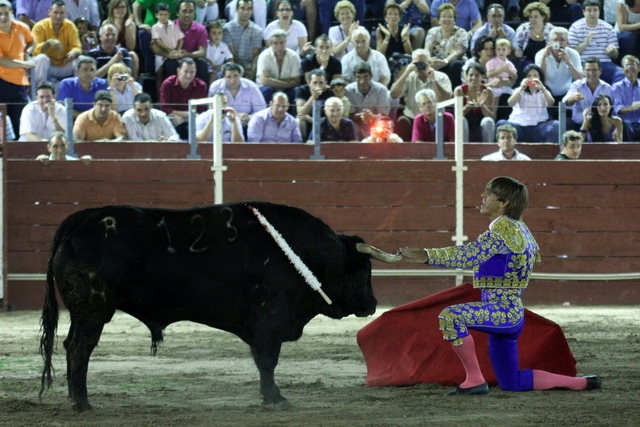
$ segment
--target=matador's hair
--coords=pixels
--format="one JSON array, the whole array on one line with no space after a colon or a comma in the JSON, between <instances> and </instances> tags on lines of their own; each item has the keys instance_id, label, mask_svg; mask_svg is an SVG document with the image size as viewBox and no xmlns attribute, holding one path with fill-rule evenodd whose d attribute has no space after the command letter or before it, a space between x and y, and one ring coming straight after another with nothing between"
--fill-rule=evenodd
<instances>
[{"instance_id":1,"label":"matador's hair","mask_svg":"<svg viewBox=\"0 0 640 427\"><path fill-rule=\"evenodd\" d=\"M509 202L505 209L504 214L509 217L515 220L521 220L522 216L528 205L528 190L524 184L510 177L501 176L493 179L487 184L485 191L496 195L499 201L505 202Z\"/></svg>"}]
</instances>

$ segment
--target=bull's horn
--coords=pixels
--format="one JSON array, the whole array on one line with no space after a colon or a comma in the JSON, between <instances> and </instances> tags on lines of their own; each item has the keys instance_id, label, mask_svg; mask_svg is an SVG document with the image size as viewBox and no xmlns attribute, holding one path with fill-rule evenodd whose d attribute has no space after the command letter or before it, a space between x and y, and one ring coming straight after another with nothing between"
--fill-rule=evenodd
<instances>
[{"instance_id":1,"label":"bull's horn","mask_svg":"<svg viewBox=\"0 0 640 427\"><path fill-rule=\"evenodd\" d=\"M357 250L362 253L369 254L373 258L380 261L387 263L396 263L402 259L402 254L398 253L394 255L383 251L370 245L362 243L357 243L356 246Z\"/></svg>"}]
</instances>

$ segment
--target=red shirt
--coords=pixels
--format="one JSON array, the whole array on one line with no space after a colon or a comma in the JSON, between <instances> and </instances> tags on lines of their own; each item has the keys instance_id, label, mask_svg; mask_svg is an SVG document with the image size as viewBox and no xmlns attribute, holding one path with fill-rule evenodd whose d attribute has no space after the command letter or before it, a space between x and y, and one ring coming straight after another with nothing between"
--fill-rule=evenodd
<instances>
[{"instance_id":1,"label":"red shirt","mask_svg":"<svg viewBox=\"0 0 640 427\"><path fill-rule=\"evenodd\" d=\"M186 89L182 88L177 75L172 75L163 82L160 89L160 98L161 110L170 115L174 110L181 111L188 111L188 99L195 99L206 98L208 95L208 87L206 83L196 77ZM201 105L197 107L198 114L207 110L207 105Z\"/></svg>"}]
</instances>

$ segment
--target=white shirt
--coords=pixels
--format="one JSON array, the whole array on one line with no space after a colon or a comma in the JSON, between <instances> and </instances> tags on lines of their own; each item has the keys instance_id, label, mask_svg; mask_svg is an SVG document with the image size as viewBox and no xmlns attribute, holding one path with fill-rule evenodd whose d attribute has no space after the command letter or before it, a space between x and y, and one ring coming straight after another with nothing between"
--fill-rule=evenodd
<instances>
[{"instance_id":1,"label":"white shirt","mask_svg":"<svg viewBox=\"0 0 640 427\"><path fill-rule=\"evenodd\" d=\"M343 77L347 81L351 82L355 80L353 70L356 64L361 62L365 62L371 65L373 81L380 82L381 77L384 76L390 81L391 75L386 57L381 53L370 48L370 54L368 60L366 61L360 57L355 50L352 51L343 56L341 60L342 65Z\"/></svg>"},{"instance_id":2,"label":"white shirt","mask_svg":"<svg viewBox=\"0 0 640 427\"><path fill-rule=\"evenodd\" d=\"M299 20L292 19L289 30L285 32L287 33L286 43L286 47L299 53L299 37L307 37L308 33L306 27ZM279 19L277 19L272 22L268 24L263 33L263 38L266 40L270 40L270 35L274 30L281 29L279 25Z\"/></svg>"},{"instance_id":3,"label":"white shirt","mask_svg":"<svg viewBox=\"0 0 640 427\"><path fill-rule=\"evenodd\" d=\"M22 141L27 141L26 134L29 133L33 133L42 138L48 138L56 129L51 118L43 111L38 101L34 101L26 105L22 112L20 122L20 128L21 134L19 140ZM66 117L65 108L61 103L55 102L55 115L59 123L64 130L66 124L65 117Z\"/></svg>"},{"instance_id":4,"label":"white shirt","mask_svg":"<svg viewBox=\"0 0 640 427\"><path fill-rule=\"evenodd\" d=\"M262 73L265 69L269 70L273 79L284 80L301 75L301 60L299 55L294 51L287 48L285 53L281 68L279 70L275 54L272 48L269 48L260 53L257 62L257 71L256 76L260 76ZM264 86L261 82L260 77L257 77L257 83L259 87Z\"/></svg>"},{"instance_id":5,"label":"white shirt","mask_svg":"<svg viewBox=\"0 0 640 427\"><path fill-rule=\"evenodd\" d=\"M196 131L197 133L203 130L213 114L213 110L210 109L198 115L196 119ZM230 120L227 116L223 116L222 125L222 142L231 142L232 134L232 124ZM237 115L236 118L236 124L243 142L244 142L244 137L242 129L242 125L241 121ZM213 134L214 128L212 125L212 130L207 142L213 142Z\"/></svg>"},{"instance_id":6,"label":"white shirt","mask_svg":"<svg viewBox=\"0 0 640 427\"><path fill-rule=\"evenodd\" d=\"M509 122L512 122L521 126L534 126L542 122L545 122L549 120L546 99L542 91L538 90L531 94L528 88L522 92L518 101L513 107L512 112L509 117Z\"/></svg>"},{"instance_id":7,"label":"white shirt","mask_svg":"<svg viewBox=\"0 0 640 427\"><path fill-rule=\"evenodd\" d=\"M150 120L145 124L140 122L133 109L127 110L123 115L122 120L127 132L127 139L131 141L158 141L158 137L162 136L166 137L168 142L176 142L180 141L179 136L165 113L157 109L152 108L150 114Z\"/></svg>"},{"instance_id":8,"label":"white shirt","mask_svg":"<svg viewBox=\"0 0 640 427\"><path fill-rule=\"evenodd\" d=\"M557 62L553 55L549 55L546 59L546 67L545 72L547 79L546 83L554 96L562 96L569 91L573 78L567 64L563 61ZM565 51L573 67L579 72L583 71L580 55L575 49L566 46ZM541 66L544 55L545 49L540 49L535 56L535 61L536 65Z\"/></svg>"},{"instance_id":9,"label":"white shirt","mask_svg":"<svg viewBox=\"0 0 640 427\"><path fill-rule=\"evenodd\" d=\"M526 155L521 153L516 150L515 151L515 156L511 159L506 158L503 153L502 150L497 151L497 152L484 156L481 160L495 161L510 160L532 160Z\"/></svg>"}]
</instances>

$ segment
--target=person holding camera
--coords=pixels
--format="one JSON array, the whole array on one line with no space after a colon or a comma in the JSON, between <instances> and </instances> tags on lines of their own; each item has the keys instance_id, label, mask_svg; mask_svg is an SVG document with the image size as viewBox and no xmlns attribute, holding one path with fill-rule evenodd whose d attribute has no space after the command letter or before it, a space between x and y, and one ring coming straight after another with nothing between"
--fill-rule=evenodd
<instances>
[{"instance_id":1,"label":"person holding camera","mask_svg":"<svg viewBox=\"0 0 640 427\"><path fill-rule=\"evenodd\" d=\"M111 91L114 98L112 108L119 113L122 114L133 106L135 96L142 91L142 86L132 78L127 67L123 64L114 64L109 70L107 77L109 84L108 90Z\"/></svg>"},{"instance_id":2,"label":"person holding camera","mask_svg":"<svg viewBox=\"0 0 640 427\"><path fill-rule=\"evenodd\" d=\"M424 49L415 49L412 54L412 63L406 66L405 70L392 86L390 92L391 98L398 99L403 97L405 106L403 113L397 120L398 125L397 132L400 137L406 141L411 141L414 118L422 112L421 111L416 101L416 94L422 90L426 89L430 89L434 91L437 97L438 103L452 97L452 87L450 79L444 72L438 71L429 66L429 53Z\"/></svg>"},{"instance_id":3,"label":"person holding camera","mask_svg":"<svg viewBox=\"0 0 640 427\"><path fill-rule=\"evenodd\" d=\"M226 92L222 90L217 90L211 96L219 95L223 96L222 101L222 142L230 142L239 143L244 142L244 139L241 120L234 109L228 105L228 96ZM212 104L210 109L198 115L196 119L196 136L197 142L213 142L214 104Z\"/></svg>"},{"instance_id":4,"label":"person holding camera","mask_svg":"<svg viewBox=\"0 0 640 427\"><path fill-rule=\"evenodd\" d=\"M370 136L365 138L360 142L365 143L400 143L404 142L403 139L393 132L394 128L394 121L385 116L380 116L375 122L370 131Z\"/></svg>"}]
</instances>

